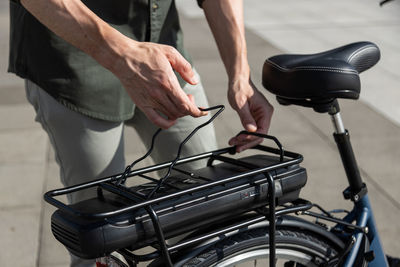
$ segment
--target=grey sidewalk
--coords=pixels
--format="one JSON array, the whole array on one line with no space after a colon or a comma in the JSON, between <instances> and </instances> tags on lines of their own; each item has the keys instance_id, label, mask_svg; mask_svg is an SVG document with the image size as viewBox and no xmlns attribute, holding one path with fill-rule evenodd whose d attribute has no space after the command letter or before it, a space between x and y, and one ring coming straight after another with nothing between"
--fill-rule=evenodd
<instances>
[{"instance_id":1,"label":"grey sidewalk","mask_svg":"<svg viewBox=\"0 0 400 267\"><path fill-rule=\"evenodd\" d=\"M5 73L6 68L8 44L8 3L0 2L0 9L0 85L0 266L53 266L67 266L68 258L66 250L52 237L49 218L54 209L42 201L42 194L47 190L57 188L61 186L58 180L58 169L47 138L38 124L34 122L34 112L25 99L22 81L11 75ZM386 251L392 255L400 256L400 243L398 239L400 235L400 163L400 128L360 101L342 101L342 111L346 127L350 130L353 144L365 180L368 186L378 225ZM287 149L302 153L305 158L304 165L307 169L309 178L307 186L302 192L302 196L319 202L328 209L344 206L350 208L349 203L342 201L341 192L345 186L346 180L331 135L331 127L329 118L305 109L294 107L280 107L269 93L265 94L275 106L274 120L270 133L278 137ZM224 104L228 106L226 95L227 80L214 43L205 21L201 18L182 17L187 49L191 52L196 67L202 76L202 80L208 93L211 104ZM283 51L249 30L247 34L249 55L253 78L261 90L260 79L260 69L265 58ZM226 146L228 136L232 136L241 130L240 123L233 111L229 107L216 123L219 145ZM129 129L126 133L126 153L127 161L133 160L143 153L143 149L132 145L138 143L136 134ZM367 71L361 78L363 79L369 75Z\"/></svg>"}]
</instances>

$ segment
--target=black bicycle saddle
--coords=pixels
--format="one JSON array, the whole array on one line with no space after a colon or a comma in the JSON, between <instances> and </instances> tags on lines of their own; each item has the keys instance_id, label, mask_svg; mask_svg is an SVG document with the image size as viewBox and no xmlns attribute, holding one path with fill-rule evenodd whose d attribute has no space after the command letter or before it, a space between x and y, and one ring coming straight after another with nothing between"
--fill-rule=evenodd
<instances>
[{"instance_id":1,"label":"black bicycle saddle","mask_svg":"<svg viewBox=\"0 0 400 267\"><path fill-rule=\"evenodd\" d=\"M282 104L298 104L302 105L308 103L306 106L314 107L312 103L319 103L328 102L337 98L358 99L360 91L360 83L359 74L375 65L380 60L380 52L378 47L374 44L370 42L357 42L321 53L304 55L288 54L274 56L266 60L263 67L262 79L262 83L265 88L277 96L278 101Z\"/></svg>"}]
</instances>

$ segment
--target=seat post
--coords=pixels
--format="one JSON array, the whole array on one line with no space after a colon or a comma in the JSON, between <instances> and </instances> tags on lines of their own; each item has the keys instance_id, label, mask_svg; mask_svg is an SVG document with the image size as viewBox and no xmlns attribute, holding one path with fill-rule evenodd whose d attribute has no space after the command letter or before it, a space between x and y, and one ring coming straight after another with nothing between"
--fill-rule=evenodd
<instances>
[{"instance_id":1,"label":"seat post","mask_svg":"<svg viewBox=\"0 0 400 267\"><path fill-rule=\"evenodd\" d=\"M349 132L345 129L340 113L340 109L337 100L335 100L329 112L332 120L335 131L333 135L339 151L341 158L348 180L349 184L349 188L344 191L344 195L346 199L351 199L356 202L361 199L366 192L366 187L361 178L360 173L355 157L350 140Z\"/></svg>"},{"instance_id":2,"label":"seat post","mask_svg":"<svg viewBox=\"0 0 400 267\"><path fill-rule=\"evenodd\" d=\"M341 117L340 112L336 112L338 113L331 115L332 122L335 130L336 135L337 134L342 134L346 132L345 128L344 127L343 122Z\"/></svg>"}]
</instances>

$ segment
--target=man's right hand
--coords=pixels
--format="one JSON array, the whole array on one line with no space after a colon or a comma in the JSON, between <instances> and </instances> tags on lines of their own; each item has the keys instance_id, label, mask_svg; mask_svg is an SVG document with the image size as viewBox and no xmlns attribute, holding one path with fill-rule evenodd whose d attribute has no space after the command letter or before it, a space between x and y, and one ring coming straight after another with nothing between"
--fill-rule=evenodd
<instances>
[{"instance_id":1,"label":"man's right hand","mask_svg":"<svg viewBox=\"0 0 400 267\"><path fill-rule=\"evenodd\" d=\"M114 65L111 70L120 80L134 102L144 113L151 122L162 128L168 128L174 124L176 119L188 115L198 117L208 114L200 110L195 104L193 97L185 94L180 85L174 71L178 72L184 80L193 85L198 83L191 66L179 52L174 48L170 46L152 43L142 42L137 42L127 38L126 42L123 47L117 61Z\"/></svg>"},{"instance_id":2,"label":"man's right hand","mask_svg":"<svg viewBox=\"0 0 400 267\"><path fill-rule=\"evenodd\" d=\"M168 128L173 125L177 118L187 115L198 117L207 114L197 109L192 96L186 95L180 86L173 70L177 71L183 79L192 84L197 83L190 65L177 50L170 46L151 43L137 42L123 35L102 20L79 0L20 0L24 7L45 25L63 39L90 55L102 65L111 71L118 77L137 106L143 111L150 121L162 128Z\"/></svg>"}]
</instances>

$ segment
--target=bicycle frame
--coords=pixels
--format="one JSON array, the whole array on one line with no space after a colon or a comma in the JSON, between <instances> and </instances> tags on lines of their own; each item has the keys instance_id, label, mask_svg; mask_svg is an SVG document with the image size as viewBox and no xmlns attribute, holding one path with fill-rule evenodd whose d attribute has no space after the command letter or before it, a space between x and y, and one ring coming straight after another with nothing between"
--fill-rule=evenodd
<instances>
[{"instance_id":1,"label":"bicycle frame","mask_svg":"<svg viewBox=\"0 0 400 267\"><path fill-rule=\"evenodd\" d=\"M377 230L373 214L372 208L370 204L369 199L366 194L360 201L356 202L353 209L344 219L345 221L350 222L356 219L356 226L366 229L366 233L361 232L361 231L355 234L354 244L345 261L343 266L349 267L354 266L355 261L358 254L363 252L361 246L362 240L366 234L370 244L370 249L373 253L374 259L370 261L368 266L373 267L377 267L388 266L388 265ZM364 251L364 253L368 253L369 251Z\"/></svg>"}]
</instances>

